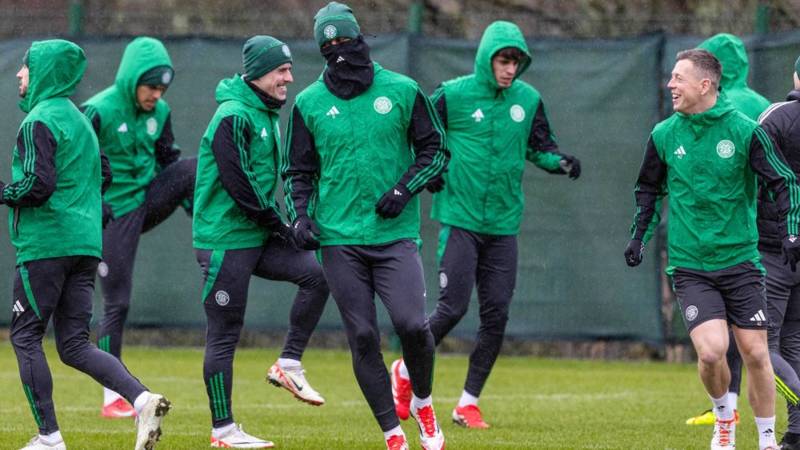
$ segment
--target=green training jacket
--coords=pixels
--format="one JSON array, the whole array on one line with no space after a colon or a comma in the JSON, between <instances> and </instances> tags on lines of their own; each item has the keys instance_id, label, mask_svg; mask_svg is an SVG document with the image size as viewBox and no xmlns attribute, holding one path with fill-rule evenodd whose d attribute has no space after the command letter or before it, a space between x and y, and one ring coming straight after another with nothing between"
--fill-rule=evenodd
<instances>
[{"instance_id":1,"label":"green training jacket","mask_svg":"<svg viewBox=\"0 0 800 450\"><path fill-rule=\"evenodd\" d=\"M278 110L269 108L238 74L231 78L220 81L216 89L216 100L219 105L207 128L200 145L195 189L193 223L193 243L195 248L223 250L259 247L267 241L271 226L281 225L274 198L279 160L280 139Z\"/></svg>"},{"instance_id":2,"label":"green training jacket","mask_svg":"<svg viewBox=\"0 0 800 450\"><path fill-rule=\"evenodd\" d=\"M718 34L703 42L698 47L709 51L719 60L722 66L721 90L736 109L753 120L757 120L759 116L770 104L768 100L748 86L747 81L749 70L749 66L746 48L740 38L731 34Z\"/></svg>"},{"instance_id":3,"label":"green training jacket","mask_svg":"<svg viewBox=\"0 0 800 450\"><path fill-rule=\"evenodd\" d=\"M637 212L634 221L633 238L645 240L647 229L657 226L656 199L668 193L670 215L668 229L669 274L676 267L707 271L719 270L747 261L758 262L760 258L757 247L758 235L756 216L757 174L766 188L773 192L785 223L785 232L797 236L800 216L800 191L795 176L764 130L736 109L721 95L714 107L702 113L689 115L676 113L655 126L649 139L636 187Z\"/></svg>"},{"instance_id":4,"label":"green training jacket","mask_svg":"<svg viewBox=\"0 0 800 450\"><path fill-rule=\"evenodd\" d=\"M471 231L497 235L513 235L519 232L524 205L522 181L526 160L551 173L564 173L558 164L564 155L560 153L549 126L540 94L533 86L516 78L508 89L499 89L493 73L491 59L501 49L511 46L520 50L529 57L520 64L516 76L520 76L530 65L530 53L521 32L517 26L509 22L498 21L489 26L482 37L476 56L473 74L444 82L432 95L432 101L441 115L446 128L451 158L445 177L444 189L433 196L432 217L444 224L457 226Z\"/></svg>"},{"instance_id":5,"label":"green training jacket","mask_svg":"<svg viewBox=\"0 0 800 450\"><path fill-rule=\"evenodd\" d=\"M17 264L33 260L67 256L87 256L100 257L102 248L101 211L101 167L98 143L89 121L68 98L82 78L86 67L86 60L83 50L73 43L63 40L35 41L29 50L28 65L30 72L30 82L26 96L18 104L27 114L20 127L17 143L13 151L11 184L2 187L2 202L13 208L9 217L11 240L17 251Z\"/></svg>"},{"instance_id":6,"label":"green training jacket","mask_svg":"<svg viewBox=\"0 0 800 450\"><path fill-rule=\"evenodd\" d=\"M109 159L113 176L112 184L104 195L104 201L110 204L115 217L125 215L143 204L147 187L156 175L156 163L155 146L170 115L170 107L160 98L151 112L139 111L136 100L136 89L139 78L150 69L160 66L172 66L167 50L159 40L147 37L140 37L133 40L125 49L116 76L115 83L92 97L82 104L85 114L93 121L99 116L100 128L98 135L100 147Z\"/></svg>"},{"instance_id":7,"label":"green training jacket","mask_svg":"<svg viewBox=\"0 0 800 450\"><path fill-rule=\"evenodd\" d=\"M306 214L315 221L321 232L319 239L322 246L345 245L379 245L403 239L420 239L420 218L419 199L415 194L397 218L385 219L376 214L375 206L383 194L400 182L413 194L419 193L429 181L443 171L447 163L444 131L430 101L420 90L416 82L406 76L384 69L374 61L374 80L366 91L349 100L340 99L328 89L322 77L298 94L290 121L283 164L287 210L291 218Z\"/></svg>"}]
</instances>

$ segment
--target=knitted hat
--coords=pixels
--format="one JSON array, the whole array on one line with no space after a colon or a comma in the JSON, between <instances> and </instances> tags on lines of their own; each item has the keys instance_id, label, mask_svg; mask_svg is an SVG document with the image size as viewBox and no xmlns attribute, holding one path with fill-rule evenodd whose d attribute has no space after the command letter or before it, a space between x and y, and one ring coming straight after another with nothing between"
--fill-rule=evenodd
<instances>
[{"instance_id":1,"label":"knitted hat","mask_svg":"<svg viewBox=\"0 0 800 450\"><path fill-rule=\"evenodd\" d=\"M320 47L327 41L337 38L342 37L354 39L360 35L360 29L355 17L350 7L344 4L333 1L319 10L315 16L314 31L314 35L317 42Z\"/></svg>"},{"instance_id":2,"label":"knitted hat","mask_svg":"<svg viewBox=\"0 0 800 450\"><path fill-rule=\"evenodd\" d=\"M158 86L163 86L168 87L173 79L174 77L174 71L170 66L164 65L162 66L158 66L150 69L141 75L137 82L137 85Z\"/></svg>"},{"instance_id":3,"label":"knitted hat","mask_svg":"<svg viewBox=\"0 0 800 450\"><path fill-rule=\"evenodd\" d=\"M242 50L243 68L243 75L246 80L254 80L259 78L285 63L292 63L292 56L288 46L281 41L270 36L260 35L251 37L244 45Z\"/></svg>"}]
</instances>

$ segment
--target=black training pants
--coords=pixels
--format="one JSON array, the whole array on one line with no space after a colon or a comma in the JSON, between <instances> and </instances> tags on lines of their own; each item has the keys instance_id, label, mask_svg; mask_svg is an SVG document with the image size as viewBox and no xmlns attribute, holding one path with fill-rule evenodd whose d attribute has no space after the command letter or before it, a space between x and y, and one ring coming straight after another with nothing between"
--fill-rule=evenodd
<instances>
[{"instance_id":1,"label":"black training pants","mask_svg":"<svg viewBox=\"0 0 800 450\"><path fill-rule=\"evenodd\" d=\"M416 243L410 240L402 240L390 244L370 246L326 246L322 248L322 263L326 278L343 320L352 356L353 367L357 381L372 411L382 430L387 431L399 425L392 397L390 380L380 348L380 335L374 298L377 293L386 308L396 333L399 337L415 395L421 399L431 395L434 349L433 337L425 319L425 291L423 270Z\"/></svg>"},{"instance_id":2,"label":"black training pants","mask_svg":"<svg viewBox=\"0 0 800 450\"><path fill-rule=\"evenodd\" d=\"M180 160L168 166L154 178L148 188L145 203L133 211L110 222L103 232L103 258L98 271L103 296L104 312L97 332L98 338L98 347L120 358L123 330L130 304L134 263L140 235L150 230L165 220L183 203L191 206L197 162L196 157Z\"/></svg>"},{"instance_id":3,"label":"black training pants","mask_svg":"<svg viewBox=\"0 0 800 450\"><path fill-rule=\"evenodd\" d=\"M311 251L298 250L290 243L278 237L272 237L264 247L229 250L195 250L205 281L203 300L207 321L206 346L203 369L214 427L221 427L234 422L231 406L231 399L234 353L239 340L246 310L249 284L252 275L271 280L291 282L299 286L290 314L290 325L281 357L300 360L311 336L322 314L329 292L322 270Z\"/></svg>"},{"instance_id":4,"label":"black training pants","mask_svg":"<svg viewBox=\"0 0 800 450\"><path fill-rule=\"evenodd\" d=\"M130 374L123 364L115 357L98 349L89 341L89 328L92 312L92 299L98 258L84 256L70 256L30 261L17 267L14 283L13 309L14 313L11 326L11 341L17 358L24 391L41 434L48 434L58 430L52 397L53 381L41 344L49 321L53 317L57 350L62 362L87 374L103 385L119 393L132 404L138 395L147 389Z\"/></svg>"},{"instance_id":5,"label":"black training pants","mask_svg":"<svg viewBox=\"0 0 800 450\"><path fill-rule=\"evenodd\" d=\"M468 231L454 226L443 225L440 235L440 296L435 310L429 317L430 327L437 345L453 329L466 313L471 299L473 286L477 284L480 324L475 346L469 357L469 367L464 390L476 397L480 396L482 390L502 347L508 316L509 307L515 290L518 252L516 235L490 235Z\"/></svg>"}]
</instances>

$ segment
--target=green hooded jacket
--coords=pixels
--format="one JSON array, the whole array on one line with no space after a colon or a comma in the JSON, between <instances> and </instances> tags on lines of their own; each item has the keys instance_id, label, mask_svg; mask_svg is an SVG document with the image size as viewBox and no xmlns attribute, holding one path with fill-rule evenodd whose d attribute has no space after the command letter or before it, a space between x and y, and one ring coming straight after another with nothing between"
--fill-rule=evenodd
<instances>
[{"instance_id":1,"label":"green hooded jacket","mask_svg":"<svg viewBox=\"0 0 800 450\"><path fill-rule=\"evenodd\" d=\"M322 246L345 245L380 245L404 239L420 239L420 209L418 196L414 195L396 218L384 219L376 213L376 202L399 181L413 194L420 192L429 181L443 171L447 163L444 132L429 99L420 90L416 82L405 76L385 69L373 61L374 79L366 91L348 100L341 99L330 91L321 77L297 95L282 160L287 211L293 221L298 215L306 214L315 221L321 231L319 239ZM297 197L297 184L313 174L313 192L308 199ZM424 122L430 128L419 148L411 131L417 122ZM301 148L297 145L300 128L313 138L313 145ZM420 162L420 155L425 155L426 163ZM298 206L298 200L308 201Z\"/></svg>"},{"instance_id":2,"label":"green hooded jacket","mask_svg":"<svg viewBox=\"0 0 800 450\"><path fill-rule=\"evenodd\" d=\"M750 88L747 83L749 67L747 52L743 42L736 36L729 34L718 34L703 42L697 47L709 51L719 60L722 66L721 91L726 96L735 108L753 120L757 120L759 116L770 104L768 100Z\"/></svg>"},{"instance_id":3,"label":"green hooded jacket","mask_svg":"<svg viewBox=\"0 0 800 450\"><path fill-rule=\"evenodd\" d=\"M642 239L648 228L656 227L657 221L650 221L658 196L668 194L670 217L668 228L668 274L676 267L707 271L715 271L747 261L758 263L760 256L757 248L758 232L756 225L756 196L758 188L757 173L766 187L772 191L786 216L786 229L789 234L797 234L800 215L800 189L794 176L764 130L755 122L736 110L724 96L719 96L715 105L705 112L688 115L677 112L654 127L650 138L636 187L637 213L634 222L634 239Z\"/></svg>"},{"instance_id":4,"label":"green hooded jacket","mask_svg":"<svg viewBox=\"0 0 800 450\"><path fill-rule=\"evenodd\" d=\"M146 71L161 66L173 67L167 50L159 40L147 37L140 37L133 40L124 51L114 84L87 100L83 105L85 114L92 120L99 115L101 128L98 137L101 148L110 161L113 177L113 183L104 195L104 201L110 204L115 217L125 215L143 204L147 187L156 175L155 145L170 114L170 108L163 99L159 99L153 111L145 112L138 108L136 98L137 81Z\"/></svg>"},{"instance_id":5,"label":"green hooded jacket","mask_svg":"<svg viewBox=\"0 0 800 450\"><path fill-rule=\"evenodd\" d=\"M14 208L9 217L11 240L17 251L17 264L39 259L69 256L87 256L100 257L102 248L101 211L101 174L100 155L97 140L88 120L68 98L75 90L85 71L86 59L83 50L73 43L61 39L33 42L28 55L29 85L27 93L18 105L27 114L20 127L18 142L23 142L14 148L12 163L12 183L3 189L4 201ZM31 194L43 163L54 176L54 187L41 205L26 205L24 199ZM34 134L38 123L45 126L54 146L48 149L38 148L40 142Z\"/></svg>"},{"instance_id":6,"label":"green hooded jacket","mask_svg":"<svg viewBox=\"0 0 800 450\"><path fill-rule=\"evenodd\" d=\"M232 117L230 138L235 142L233 148L223 148L239 154L230 156L239 166L236 171L244 174L245 182L256 199L256 208L277 210L274 195L277 179L279 160L280 138L278 109L269 109L238 74L231 78L220 81L216 89L216 100L219 105L202 139L198 153L198 165L195 189L193 223L193 246L200 249L225 250L257 247L266 243L270 231L246 215L222 183L220 172L219 161L215 156L213 147L221 122Z\"/></svg>"},{"instance_id":7,"label":"green hooded jacket","mask_svg":"<svg viewBox=\"0 0 800 450\"><path fill-rule=\"evenodd\" d=\"M443 96L446 107L446 128L451 158L445 177L445 189L433 196L432 217L440 222L476 232L498 235L513 235L519 232L524 205L522 182L526 159L549 172L560 173L559 163L564 155L558 153L553 134L548 132L549 148L531 148L528 140L537 117L547 123L539 92L533 86L517 78L530 66L530 53L520 29L511 22L498 21L490 25L483 34L476 56L474 73L445 82L432 94L432 101L438 108ZM499 89L492 68L492 57L500 50L508 47L518 48L528 57L519 64L515 79L509 88Z\"/></svg>"}]
</instances>

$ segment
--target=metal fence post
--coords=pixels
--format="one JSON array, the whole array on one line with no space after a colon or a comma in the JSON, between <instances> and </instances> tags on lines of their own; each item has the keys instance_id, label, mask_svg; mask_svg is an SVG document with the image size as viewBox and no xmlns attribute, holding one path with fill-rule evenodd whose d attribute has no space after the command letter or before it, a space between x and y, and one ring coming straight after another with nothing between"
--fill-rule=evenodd
<instances>
[{"instance_id":1,"label":"metal fence post","mask_svg":"<svg viewBox=\"0 0 800 450\"><path fill-rule=\"evenodd\" d=\"M83 23L84 9L83 0L71 0L68 11L69 36L81 36L83 33Z\"/></svg>"}]
</instances>

